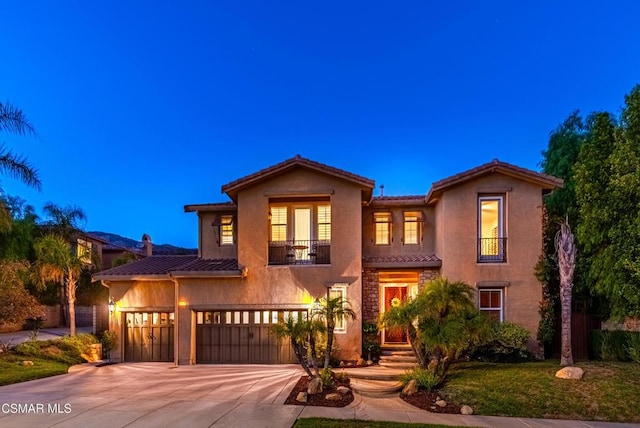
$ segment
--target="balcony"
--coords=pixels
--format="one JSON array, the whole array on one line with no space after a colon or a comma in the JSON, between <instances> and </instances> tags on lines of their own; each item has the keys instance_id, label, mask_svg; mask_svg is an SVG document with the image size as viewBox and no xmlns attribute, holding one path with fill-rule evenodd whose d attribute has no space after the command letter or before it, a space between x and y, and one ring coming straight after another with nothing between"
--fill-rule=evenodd
<instances>
[{"instance_id":1,"label":"balcony","mask_svg":"<svg viewBox=\"0 0 640 428\"><path fill-rule=\"evenodd\" d=\"M507 260L507 238L478 238L478 263L505 263Z\"/></svg>"},{"instance_id":2,"label":"balcony","mask_svg":"<svg viewBox=\"0 0 640 428\"><path fill-rule=\"evenodd\" d=\"M305 265L330 264L330 252L331 244L330 240L288 240L284 241L269 241L269 265Z\"/></svg>"}]
</instances>

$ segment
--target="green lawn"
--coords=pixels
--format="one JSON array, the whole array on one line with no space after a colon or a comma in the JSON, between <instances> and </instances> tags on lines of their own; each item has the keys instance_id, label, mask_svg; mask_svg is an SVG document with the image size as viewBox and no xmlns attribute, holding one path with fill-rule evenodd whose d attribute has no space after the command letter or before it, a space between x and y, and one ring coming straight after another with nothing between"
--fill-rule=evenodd
<instances>
[{"instance_id":1,"label":"green lawn","mask_svg":"<svg viewBox=\"0 0 640 428\"><path fill-rule=\"evenodd\" d=\"M561 368L557 360L531 363L513 364L466 363L452 366L447 383L441 392L448 399L461 405L466 404L473 408L476 415L487 415L542 418L612 421L619 422L640 422L640 407L635 404L640 394L640 365L633 363L607 362L580 362L575 365L586 371L582 380L564 380L555 377L555 372Z\"/></svg>"},{"instance_id":2,"label":"green lawn","mask_svg":"<svg viewBox=\"0 0 640 428\"><path fill-rule=\"evenodd\" d=\"M0 386L32 380L67 373L70 365L63 363L46 359L31 357L25 357L12 354L0 354ZM21 362L25 360L34 362L33 366L23 366Z\"/></svg>"},{"instance_id":3,"label":"green lawn","mask_svg":"<svg viewBox=\"0 0 640 428\"><path fill-rule=\"evenodd\" d=\"M343 420L319 418L304 418L297 420L293 427L296 428L331 428L335 427L344 428L417 428L457 428L452 426L425 424L401 423L393 422L354 420ZM469 428L468 426L466 427L456 427L459 428Z\"/></svg>"}]
</instances>

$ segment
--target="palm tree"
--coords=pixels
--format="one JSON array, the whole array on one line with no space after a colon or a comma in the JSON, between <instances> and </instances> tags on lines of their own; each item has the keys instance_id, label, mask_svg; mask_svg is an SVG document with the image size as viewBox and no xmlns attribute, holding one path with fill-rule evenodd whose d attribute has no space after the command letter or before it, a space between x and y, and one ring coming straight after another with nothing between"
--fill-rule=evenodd
<instances>
[{"instance_id":1,"label":"palm tree","mask_svg":"<svg viewBox=\"0 0 640 428\"><path fill-rule=\"evenodd\" d=\"M351 308L350 302L348 300L341 297L328 297L322 299L319 306L312 311L312 317L316 317L322 320L326 323L327 339L327 348L325 354L324 369L329 368L331 354L333 345L336 322L342 321L348 319L356 320L356 314Z\"/></svg>"},{"instance_id":2,"label":"palm tree","mask_svg":"<svg viewBox=\"0 0 640 428\"><path fill-rule=\"evenodd\" d=\"M37 259L36 264L36 272L37 278L42 285L48 281L54 281L59 283L65 292L67 300L69 319L70 335L74 336L76 332L75 313L75 299L78 280L84 265L83 259L86 255L79 256L72 251L72 247L64 237L54 234L47 234L35 242L35 250Z\"/></svg>"},{"instance_id":3,"label":"palm tree","mask_svg":"<svg viewBox=\"0 0 640 428\"><path fill-rule=\"evenodd\" d=\"M63 237L71 242L78 230L82 230L80 224L86 221L86 215L83 209L75 205L60 206L51 202L49 202L44 205L43 210L46 214L48 218L45 223L49 228L50 231Z\"/></svg>"},{"instance_id":4,"label":"palm tree","mask_svg":"<svg viewBox=\"0 0 640 428\"><path fill-rule=\"evenodd\" d=\"M574 241L574 236L571 232L567 219L560 224L560 228L555 237L555 247L558 254L558 263L560 278L561 321L561 366L569 366L573 364L571 341L571 317L573 277L575 266L576 251Z\"/></svg>"},{"instance_id":5,"label":"palm tree","mask_svg":"<svg viewBox=\"0 0 640 428\"><path fill-rule=\"evenodd\" d=\"M40 190L41 186L37 171L31 166L25 157L14 153L3 144L0 144L0 174L6 175L19 180L29 186ZM27 119L21 110L7 102L3 103L0 102L0 133L7 132L21 135L30 134L35 135L35 129ZM0 230L9 230L11 223L11 217L6 205L3 201L0 201ZM2 189L0 186L0 195L2 195Z\"/></svg>"},{"instance_id":6,"label":"palm tree","mask_svg":"<svg viewBox=\"0 0 640 428\"><path fill-rule=\"evenodd\" d=\"M464 282L451 282L445 278L439 277L427 283L419 295L413 300L406 302L397 309L389 311L382 319L385 326L402 326L408 330L411 344L422 367L426 368L439 379L438 383L444 381L450 364L483 339L490 332L490 325L482 314L476 308L473 300L474 290Z\"/></svg>"},{"instance_id":7,"label":"palm tree","mask_svg":"<svg viewBox=\"0 0 640 428\"><path fill-rule=\"evenodd\" d=\"M294 319L291 315L286 319L281 321L277 324L272 325L270 331L280 339L288 338L291 344L299 364L300 364L310 378L313 377L319 377L319 370L317 361L316 342L316 336L325 332L324 324L311 318L301 319L303 318ZM311 366L314 369L315 375L311 372Z\"/></svg>"}]
</instances>

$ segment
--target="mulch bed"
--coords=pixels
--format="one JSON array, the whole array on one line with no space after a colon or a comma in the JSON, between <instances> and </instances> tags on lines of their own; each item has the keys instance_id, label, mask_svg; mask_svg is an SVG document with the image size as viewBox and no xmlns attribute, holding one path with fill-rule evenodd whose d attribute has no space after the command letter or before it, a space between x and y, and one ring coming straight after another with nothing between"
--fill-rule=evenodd
<instances>
[{"instance_id":1,"label":"mulch bed","mask_svg":"<svg viewBox=\"0 0 640 428\"><path fill-rule=\"evenodd\" d=\"M343 407L351 403L354 399L353 393L350 390L348 393L341 395L341 400L326 400L325 396L330 393L338 393L337 388L340 386L350 387L350 382L348 379L345 381L339 380L334 377L334 386L331 388L324 388L322 393L319 394L307 395L307 402L303 403L295 400L299 392L306 392L310 381L309 377L305 375L300 378L294 388L293 388L284 404L332 407Z\"/></svg>"},{"instance_id":2,"label":"mulch bed","mask_svg":"<svg viewBox=\"0 0 640 428\"><path fill-rule=\"evenodd\" d=\"M434 413L460 414L460 406L457 405L446 400L448 404L444 407L441 407L435 404L441 397L437 392L428 392L420 389L418 392L410 396L401 395L401 399L410 404L418 408Z\"/></svg>"}]
</instances>

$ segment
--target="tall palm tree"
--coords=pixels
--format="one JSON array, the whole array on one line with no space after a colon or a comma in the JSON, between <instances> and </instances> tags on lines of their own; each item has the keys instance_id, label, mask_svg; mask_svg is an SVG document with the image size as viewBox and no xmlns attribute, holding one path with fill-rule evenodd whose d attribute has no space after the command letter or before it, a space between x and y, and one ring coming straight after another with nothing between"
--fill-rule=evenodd
<instances>
[{"instance_id":1,"label":"tall palm tree","mask_svg":"<svg viewBox=\"0 0 640 428\"><path fill-rule=\"evenodd\" d=\"M37 172L24 156L16 154L6 147L5 143L0 143L0 174L9 176L19 180L29 186L41 190L41 183ZM35 129L28 120L20 109L7 102L4 103L0 102L0 134L4 132L12 133L20 135L30 134L35 135ZM11 222L11 217L6 205L3 201L0 200L0 230L6 230L10 228ZM0 195L3 193L1 185L0 187Z\"/></svg>"},{"instance_id":2,"label":"tall palm tree","mask_svg":"<svg viewBox=\"0 0 640 428\"><path fill-rule=\"evenodd\" d=\"M281 321L277 324L272 325L270 331L280 339L288 338L290 341L298 362L306 372L309 377L314 377L311 370L312 366L315 372L315 377L319 376L319 372L316 355L315 342L315 336L324 332L324 325L316 320L310 318L302 319L294 319L291 315L286 319Z\"/></svg>"},{"instance_id":3,"label":"tall palm tree","mask_svg":"<svg viewBox=\"0 0 640 428\"><path fill-rule=\"evenodd\" d=\"M356 314L351 308L350 302L348 300L341 297L329 297L321 299L321 304L312 311L312 317L316 317L322 320L326 323L327 337L327 348L325 354L324 368L327 369L329 367L331 354L333 346L336 323L348 319L356 319Z\"/></svg>"},{"instance_id":4,"label":"tall palm tree","mask_svg":"<svg viewBox=\"0 0 640 428\"><path fill-rule=\"evenodd\" d=\"M69 319L70 335L74 336L76 332L75 313L75 299L78 280L84 265L83 261L84 255L78 256L77 253L73 252L70 244L64 237L54 234L47 234L35 242L35 250L37 259L36 264L36 272L37 278L42 285L48 281L53 281L58 282L65 291L67 300Z\"/></svg>"},{"instance_id":5,"label":"tall palm tree","mask_svg":"<svg viewBox=\"0 0 640 428\"><path fill-rule=\"evenodd\" d=\"M43 210L47 217L46 224L51 232L59 235L65 238L71 242L73 239L77 231L82 229L81 224L86 221L86 215L83 209L75 205L60 206L51 202L49 202L44 205Z\"/></svg>"},{"instance_id":6,"label":"tall palm tree","mask_svg":"<svg viewBox=\"0 0 640 428\"><path fill-rule=\"evenodd\" d=\"M574 237L568 223L568 218L560 224L560 228L555 237L555 245L558 256L558 263L560 280L561 320L561 366L569 366L573 364L571 341L571 321L572 299L573 278L575 266L576 248L575 250Z\"/></svg>"}]
</instances>

